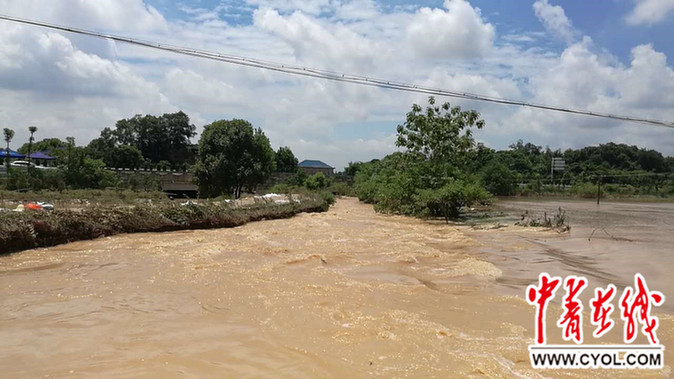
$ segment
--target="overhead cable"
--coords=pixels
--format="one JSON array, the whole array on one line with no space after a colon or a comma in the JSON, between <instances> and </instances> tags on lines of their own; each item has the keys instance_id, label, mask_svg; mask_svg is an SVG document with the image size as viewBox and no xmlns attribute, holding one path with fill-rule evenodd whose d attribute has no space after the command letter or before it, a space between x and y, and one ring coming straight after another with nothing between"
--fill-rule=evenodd
<instances>
[{"instance_id":1,"label":"overhead cable","mask_svg":"<svg viewBox=\"0 0 674 379\"><path fill-rule=\"evenodd\" d=\"M40 27L94 37L190 56L218 61L227 63L296 75L394 90L486 102L524 107L588 116L646 124L670 128L674 128L674 121L668 121L628 116L548 105L496 97L429 87L394 81L317 69L250 58L153 42L61 25L3 15L0 15L0 19Z\"/></svg>"}]
</instances>

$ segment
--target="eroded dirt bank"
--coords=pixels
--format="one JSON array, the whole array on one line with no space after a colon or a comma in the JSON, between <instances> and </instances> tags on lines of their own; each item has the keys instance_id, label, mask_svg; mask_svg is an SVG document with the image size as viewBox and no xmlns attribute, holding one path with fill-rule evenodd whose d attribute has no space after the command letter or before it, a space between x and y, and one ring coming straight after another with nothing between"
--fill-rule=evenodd
<instances>
[{"instance_id":1,"label":"eroded dirt bank","mask_svg":"<svg viewBox=\"0 0 674 379\"><path fill-rule=\"evenodd\" d=\"M122 235L0 257L0 369L9 377L82 375L129 376L143 375L316 377L381 375L386 377L473 376L537 376L542 373L531 369L526 349L533 337L533 309L519 296L505 296L497 290L504 275L498 267L474 255L478 243L460 228L403 217L376 215L369 206L344 198L324 214L301 214L291 219L259 222L229 229ZM669 374L674 338L674 321L665 315L658 333L667 348L664 374ZM615 376L616 372L576 372L571 374ZM653 372L630 371L622 374L653 376ZM547 371L545 375L564 374Z\"/></svg>"}]
</instances>

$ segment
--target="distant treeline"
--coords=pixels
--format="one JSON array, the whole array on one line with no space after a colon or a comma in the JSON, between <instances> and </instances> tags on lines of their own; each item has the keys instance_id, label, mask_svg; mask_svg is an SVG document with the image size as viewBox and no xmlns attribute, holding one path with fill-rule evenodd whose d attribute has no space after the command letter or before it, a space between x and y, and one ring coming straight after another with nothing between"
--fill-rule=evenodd
<instances>
[{"instance_id":1,"label":"distant treeline","mask_svg":"<svg viewBox=\"0 0 674 379\"><path fill-rule=\"evenodd\" d=\"M493 195L526 195L560 193L583 196L596 196L598 183L602 183L605 192L615 196L651 195L662 197L674 196L674 158L664 156L657 151L613 143L563 151L546 148L520 140L510 146L509 150L496 151L474 141L473 130L485 128L485 122L476 111L452 107L449 103L439 104L431 97L426 108L414 103L404 122L398 126L396 144L402 151L393 153L380 160L350 163L346 170L347 174L354 176L354 189L360 200L373 204L375 209L380 212L429 217L443 217L448 220L459 217L464 209L476 204L488 204ZM565 169L551 173L552 158L565 159Z\"/></svg>"},{"instance_id":2,"label":"distant treeline","mask_svg":"<svg viewBox=\"0 0 674 379\"><path fill-rule=\"evenodd\" d=\"M471 130L483 128L485 124L476 111L464 111L447 103L439 105L431 98L425 109L415 104L407 115L405 123L398 126L397 145L406 150L368 163L353 162L336 178L354 185L361 199L375 203L378 209L407 214L456 215L460 207L475 201L484 202L489 195L522 195L564 191L587 196L596 191L591 187L601 180L607 192L625 195L674 196L674 157L665 157L659 152L627 145L611 143L577 149L553 150L519 140L504 151L497 151L474 141ZM117 187L121 185L119 178L104 167L189 170L194 173L202 195L210 197L225 196L239 197L242 192L252 192L275 172L297 173L288 184L310 188L327 188L333 184L320 177L308 178L297 170L298 160L288 146L273 151L263 131L243 119L219 120L205 126L198 144L191 143L197 130L185 113L181 111L158 116L140 115L117 121L113 128L107 127L86 146L76 146L74 137L34 140L38 127L29 127L30 139L17 150L21 153L45 152L54 157L54 161L41 163L59 167L55 170L12 169L6 161L8 174L0 179L8 190L49 190ZM564 158L566 165L564 171L556 171L551 178L551 159ZM4 128L4 138L8 149L14 135L13 129ZM342 187L338 192L351 193Z\"/></svg>"},{"instance_id":3,"label":"distant treeline","mask_svg":"<svg viewBox=\"0 0 674 379\"><path fill-rule=\"evenodd\" d=\"M104 168L109 167L133 169L182 170L194 170L202 195L211 196L230 195L238 198L243 190L252 191L274 172L297 172L298 160L289 147L280 147L276 152L271 149L269 140L260 129L256 129L246 120L220 120L207 125L198 144L193 144L191 140L196 134L196 128L183 111L158 115L137 115L131 118L117 121L114 128L105 127L98 137L85 146L77 146L73 137L68 137L64 140L53 138L36 141L34 137L38 127L30 127L30 139L17 150L21 153L28 155L39 151L56 159L37 161L40 165L55 166L55 170L16 168L5 162L8 174L1 179L8 190L50 190L118 187L122 184L118 176ZM8 150L14 136L14 130L5 128L4 137Z\"/></svg>"},{"instance_id":4,"label":"distant treeline","mask_svg":"<svg viewBox=\"0 0 674 379\"><path fill-rule=\"evenodd\" d=\"M632 145L609 143L577 149L555 150L519 140L506 150L498 151L478 143L474 150L467 153L468 157L465 172L478 178L489 192L496 195L525 195L535 193L558 192L564 187L569 192L584 196L596 195L596 184L599 179L606 185L605 192L629 195L645 194L674 196L674 157L664 155L656 150L640 148ZM351 162L345 171L350 175L355 175L365 165L378 163L379 159L367 163ZM565 162L565 170L551 172L551 158L563 158Z\"/></svg>"}]
</instances>

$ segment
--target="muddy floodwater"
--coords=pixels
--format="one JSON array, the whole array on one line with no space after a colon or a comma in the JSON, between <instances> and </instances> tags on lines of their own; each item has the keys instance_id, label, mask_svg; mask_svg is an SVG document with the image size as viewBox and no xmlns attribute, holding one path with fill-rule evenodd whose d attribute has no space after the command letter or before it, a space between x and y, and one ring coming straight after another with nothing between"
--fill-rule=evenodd
<instances>
[{"instance_id":1,"label":"muddy floodwater","mask_svg":"<svg viewBox=\"0 0 674 379\"><path fill-rule=\"evenodd\" d=\"M471 227L374 214L371 206L342 198L326 214L301 214L291 219L258 222L230 229L123 235L22 252L0 258L0 371L3 377L83 376L226 377L437 377L642 376L670 376L674 346L674 281L671 274L674 250L674 204L603 204L598 208L591 202L564 202L573 230L566 234L512 227L494 230L476 230ZM651 288L670 297L661 309L654 309L660 319L659 338L665 346L665 369L658 371L536 371L531 368L527 348L534 336L534 308L524 301L524 290L543 270L558 275L586 275L592 288L609 283L631 286L634 272L642 272ZM509 220L523 209L554 211L560 202L501 202L498 206ZM548 337L551 343L561 342L561 331L553 325L561 310L558 299L550 306ZM619 342L623 322L619 320L606 342ZM585 333L589 336L593 328L585 322Z\"/></svg>"},{"instance_id":2,"label":"muddy floodwater","mask_svg":"<svg viewBox=\"0 0 674 379\"><path fill-rule=\"evenodd\" d=\"M564 200L549 201L505 200L497 203L495 208L503 212L503 221L512 225L526 210L532 215L554 217L560 207L565 213L567 221L572 227L571 232L562 234L548 233L531 233L521 228L504 229L499 233L468 233L485 246L479 257L494 263L504 272L496 281L503 285L507 293L519 294L524 286L528 285L541 272L549 272L559 276L582 275L589 279L591 286L605 286L611 282L619 288L634 284L634 274L638 272L645 276L651 289L674 295L674 202L657 203L641 202L602 202L598 205L594 201ZM674 314L674 296L671 301L665 303L660 309Z\"/></svg>"}]
</instances>

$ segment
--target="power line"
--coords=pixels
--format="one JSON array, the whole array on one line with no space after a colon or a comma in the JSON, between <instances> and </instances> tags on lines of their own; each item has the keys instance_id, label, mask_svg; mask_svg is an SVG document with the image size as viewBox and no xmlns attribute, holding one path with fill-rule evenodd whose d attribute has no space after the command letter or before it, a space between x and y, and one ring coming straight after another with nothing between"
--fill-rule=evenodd
<instances>
[{"instance_id":1,"label":"power line","mask_svg":"<svg viewBox=\"0 0 674 379\"><path fill-rule=\"evenodd\" d=\"M547 105L503 98L493 97L465 92L460 92L368 77L273 62L176 46L98 32L82 29L4 15L0 15L0 19L35 26L105 39L190 56L218 61L227 63L296 75L395 90L456 98L532 108L566 113L640 123L670 128L674 128L674 122L668 121L642 118Z\"/></svg>"}]
</instances>

